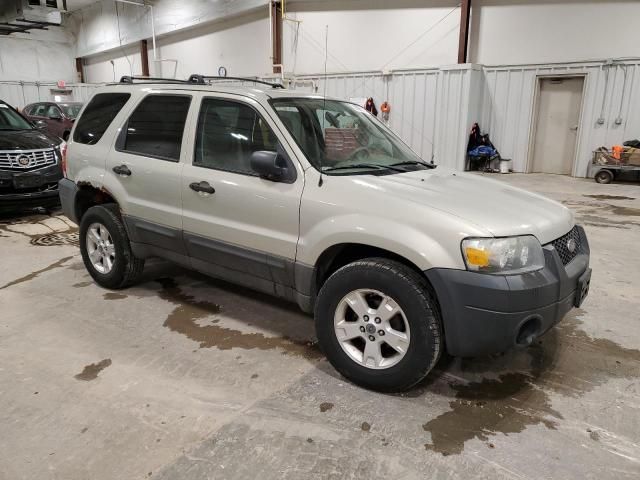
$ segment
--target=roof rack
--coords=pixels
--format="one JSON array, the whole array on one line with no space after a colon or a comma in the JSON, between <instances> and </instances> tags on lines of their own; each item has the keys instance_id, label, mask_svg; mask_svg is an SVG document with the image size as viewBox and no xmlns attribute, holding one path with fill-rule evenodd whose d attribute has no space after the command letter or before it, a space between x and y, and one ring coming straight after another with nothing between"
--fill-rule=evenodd
<instances>
[{"instance_id":1,"label":"roof rack","mask_svg":"<svg viewBox=\"0 0 640 480\"><path fill-rule=\"evenodd\" d=\"M122 76L119 83L131 84L139 82L142 83L166 83L187 84L192 82L185 80L165 78L159 77L137 76Z\"/></svg>"},{"instance_id":2,"label":"roof rack","mask_svg":"<svg viewBox=\"0 0 640 480\"><path fill-rule=\"evenodd\" d=\"M201 84L205 84L209 81L216 80L230 80L245 81L252 82L269 86L272 88L284 88L283 84L277 83L272 83L265 81L253 78L239 77L215 76L209 76L198 74L192 74L187 81L190 83Z\"/></svg>"}]
</instances>

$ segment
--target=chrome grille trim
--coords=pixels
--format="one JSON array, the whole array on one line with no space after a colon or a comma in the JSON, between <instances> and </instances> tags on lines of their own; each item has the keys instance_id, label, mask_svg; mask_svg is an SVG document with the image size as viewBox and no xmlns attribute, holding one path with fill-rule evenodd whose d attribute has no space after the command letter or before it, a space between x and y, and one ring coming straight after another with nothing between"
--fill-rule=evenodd
<instances>
[{"instance_id":1,"label":"chrome grille trim","mask_svg":"<svg viewBox=\"0 0 640 480\"><path fill-rule=\"evenodd\" d=\"M30 171L54 165L58 162L57 156L53 148L46 149L20 150L0 150L0 169L14 171ZM23 162L26 157L29 163L23 165L18 161L22 158Z\"/></svg>"}]
</instances>

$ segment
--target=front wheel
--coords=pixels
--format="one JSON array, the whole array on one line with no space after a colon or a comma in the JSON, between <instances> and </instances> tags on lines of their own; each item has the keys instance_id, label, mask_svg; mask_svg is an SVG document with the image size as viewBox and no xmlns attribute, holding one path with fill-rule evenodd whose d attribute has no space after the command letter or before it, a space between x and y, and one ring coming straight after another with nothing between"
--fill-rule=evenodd
<instances>
[{"instance_id":1,"label":"front wheel","mask_svg":"<svg viewBox=\"0 0 640 480\"><path fill-rule=\"evenodd\" d=\"M100 286L111 289L123 288L135 282L141 275L144 265L144 260L138 258L133 255L126 231L116 204L105 204L89 208L82 218L80 225L79 239L81 252L86 269L92 277Z\"/></svg>"},{"instance_id":2,"label":"front wheel","mask_svg":"<svg viewBox=\"0 0 640 480\"><path fill-rule=\"evenodd\" d=\"M325 282L318 296L315 311L316 331L320 344L332 365L345 377L364 387L385 392L406 390L424 378L438 361L442 346L442 331L437 304L424 277L401 263L387 259L375 258L353 262L339 269Z\"/></svg>"}]
</instances>

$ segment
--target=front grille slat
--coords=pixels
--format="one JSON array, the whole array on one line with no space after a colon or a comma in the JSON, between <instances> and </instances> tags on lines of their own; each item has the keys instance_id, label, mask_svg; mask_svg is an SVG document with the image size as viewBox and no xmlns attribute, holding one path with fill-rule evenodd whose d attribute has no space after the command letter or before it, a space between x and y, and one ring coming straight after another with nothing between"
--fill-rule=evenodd
<instances>
[{"instance_id":1,"label":"front grille slat","mask_svg":"<svg viewBox=\"0 0 640 480\"><path fill-rule=\"evenodd\" d=\"M54 149L42 149L38 150L4 151L0 151L0 169L4 170L19 171L29 171L56 164L57 160ZM24 161L26 156L28 163Z\"/></svg>"},{"instance_id":2,"label":"front grille slat","mask_svg":"<svg viewBox=\"0 0 640 480\"><path fill-rule=\"evenodd\" d=\"M576 256L582 252L582 239L576 226L573 229L561 237L551 242L551 243L557 252L564 266L568 265ZM575 248L571 252L569 245L572 241L575 245Z\"/></svg>"}]
</instances>

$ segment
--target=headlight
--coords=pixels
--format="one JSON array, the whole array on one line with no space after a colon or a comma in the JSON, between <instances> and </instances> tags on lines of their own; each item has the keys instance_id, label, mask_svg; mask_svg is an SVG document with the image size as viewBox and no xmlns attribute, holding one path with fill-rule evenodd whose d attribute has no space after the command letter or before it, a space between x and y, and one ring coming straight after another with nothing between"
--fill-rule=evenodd
<instances>
[{"instance_id":1,"label":"headlight","mask_svg":"<svg viewBox=\"0 0 640 480\"><path fill-rule=\"evenodd\" d=\"M463 256L468 270L484 273L495 274L512 274L528 272L542 269L545 263L543 250L538 240L532 235L514 237L498 238L471 238L463 240L462 245Z\"/></svg>"}]
</instances>

